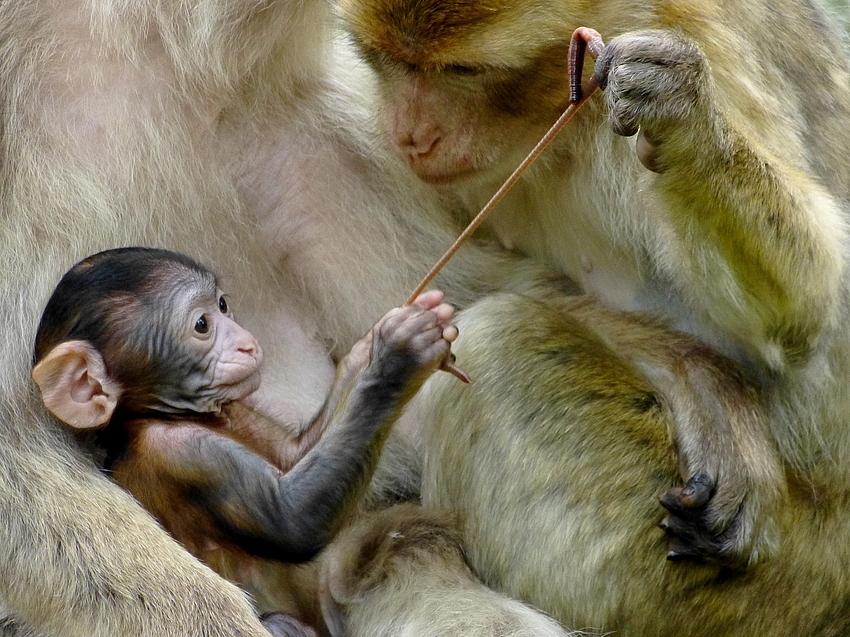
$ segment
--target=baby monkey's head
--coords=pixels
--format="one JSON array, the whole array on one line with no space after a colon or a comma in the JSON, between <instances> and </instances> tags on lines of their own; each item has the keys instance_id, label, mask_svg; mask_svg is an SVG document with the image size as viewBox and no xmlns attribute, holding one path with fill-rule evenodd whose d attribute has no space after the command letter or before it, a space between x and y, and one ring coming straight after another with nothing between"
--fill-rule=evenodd
<instances>
[{"instance_id":1,"label":"baby monkey's head","mask_svg":"<svg viewBox=\"0 0 850 637\"><path fill-rule=\"evenodd\" d=\"M83 260L64 275L47 304L36 335L33 376L49 409L65 422L79 429L106 425L117 407L134 414L200 412L216 412L224 403L247 396L259 387L262 352L254 337L235 322L214 274L187 256L160 249L129 247L100 252Z\"/></svg>"}]
</instances>

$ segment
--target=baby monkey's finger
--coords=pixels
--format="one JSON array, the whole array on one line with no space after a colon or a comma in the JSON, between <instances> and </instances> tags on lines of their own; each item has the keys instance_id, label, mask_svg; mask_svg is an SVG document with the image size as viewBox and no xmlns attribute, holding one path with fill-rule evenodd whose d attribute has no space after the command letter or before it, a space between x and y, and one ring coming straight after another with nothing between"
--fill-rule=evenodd
<instances>
[{"instance_id":1,"label":"baby monkey's finger","mask_svg":"<svg viewBox=\"0 0 850 637\"><path fill-rule=\"evenodd\" d=\"M439 290L429 290L418 296L413 303L414 304L427 310L431 310L441 304L445 294Z\"/></svg>"},{"instance_id":2,"label":"baby monkey's finger","mask_svg":"<svg viewBox=\"0 0 850 637\"><path fill-rule=\"evenodd\" d=\"M442 303L444 296L443 292L438 290L430 290L419 295L413 303L424 309L432 311L436 315L438 323L442 330L442 337L446 342L451 343L457 339L459 332L456 326L447 323L454 317L455 309L451 304ZM466 384L472 381L466 373L454 364L454 355L450 353L440 366L441 370L450 373Z\"/></svg>"},{"instance_id":3,"label":"baby monkey's finger","mask_svg":"<svg viewBox=\"0 0 850 637\"><path fill-rule=\"evenodd\" d=\"M455 307L447 303L440 303L440 304L430 310L437 316L438 321L443 322L447 322L451 320L454 316L455 312Z\"/></svg>"},{"instance_id":4,"label":"baby monkey's finger","mask_svg":"<svg viewBox=\"0 0 850 637\"><path fill-rule=\"evenodd\" d=\"M457 338L459 334L458 328L451 324L442 328L442 338L446 341L450 343L454 342Z\"/></svg>"}]
</instances>

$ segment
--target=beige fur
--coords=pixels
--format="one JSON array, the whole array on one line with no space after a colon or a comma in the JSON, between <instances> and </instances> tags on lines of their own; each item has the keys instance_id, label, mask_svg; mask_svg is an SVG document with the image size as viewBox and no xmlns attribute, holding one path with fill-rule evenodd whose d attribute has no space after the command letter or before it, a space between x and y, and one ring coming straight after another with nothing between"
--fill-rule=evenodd
<instances>
[{"instance_id":1,"label":"beige fur","mask_svg":"<svg viewBox=\"0 0 850 637\"><path fill-rule=\"evenodd\" d=\"M426 511L410 505L401 505L378 514L366 522L348 529L322 558L322 606L332 637L412 637L426 635L449 637L490 637L496 635L519 637L566 637L567 633L552 619L525 605L489 589L476 580L464 562L460 539L449 516L433 510Z\"/></svg>"},{"instance_id":2,"label":"beige fur","mask_svg":"<svg viewBox=\"0 0 850 637\"><path fill-rule=\"evenodd\" d=\"M70 264L99 249L130 244L156 245L186 252L214 266L234 295L233 307L267 352L266 382L257 402L265 412L297 425L314 413L333 376L333 361L390 307L397 306L454 236L441 204L474 207L489 183L449 195L421 185L384 145L372 109L370 75L339 43L330 42L325 5L318 2L225 0L167 1L37 0L0 4L0 218L4 219L0 269L6 342L0 371L0 605L24 635L262 635L245 596L195 561L163 533L131 499L98 474L38 404L29 375L29 355L36 322L49 291ZM678 480L667 418L652 432L644 464L627 439L624 454L605 455L593 441L586 480L603 484L565 517L560 497L534 511L507 498L475 502L484 522L541 534L558 549L488 573L482 567L489 537L465 536L480 577L493 586L509 587L500 578L529 578L545 603L552 592L568 591L570 603L549 611L573 627L630 623L647 634L703 629L730 632L746 601L788 591L808 603L780 628L802 633L815 617L827 628L841 625L844 565L841 467L850 445L833 434L850 404L833 374L849 368L838 321L841 228L834 209L842 174L818 184L795 162L779 171L799 198L788 219L812 231L789 234L768 261L787 279L791 324L802 316L802 362L768 339L775 301L771 294L741 294L745 286L712 258L716 244L670 242L672 225L655 224L651 206L632 216L635 189L650 194L652 185L623 141L586 123L564 152L573 157L576 181L550 176L576 198L570 222L591 229L579 245L588 247L600 284L581 281L605 301L634 301L636 245L648 245L672 278L685 277L690 292L707 282L707 299L691 294L699 335L724 344L731 333L751 355L777 369L792 361L772 405L776 439L830 506L824 518L799 480L791 480L796 509L777 523L790 535L784 570L766 571L747 598L737 596L737 579L721 583L728 607L701 602L717 593L696 589L718 575L711 567L668 579L655 495ZM505 609L515 614L511 630L559 634L551 622L481 587L457 560L423 562L429 582L406 614L414 626L441 608L434 635L458 625L489 629ZM544 267L476 243L464 248L437 284L461 307L494 290L515 290L546 298L566 286ZM531 486L547 477L533 443L509 435L521 423L494 392L478 411L471 393L435 429L488 407L520 460L508 479ZM519 248L547 255L563 270L582 277L566 246L537 250L541 236L560 242L567 233L537 233L536 217L511 215L490 233ZM307 568L290 580L284 568L254 580L265 606L311 606L315 575ZM746 134L767 136L765 156L806 151L794 109ZM449 485L473 471L502 466L497 447L453 461L430 456L429 485L444 463ZM824 118L825 131L810 154L841 171L843 123ZM560 471L585 470L568 438L548 450ZM529 395L516 407L559 406L555 373L545 393ZM598 19L646 20L649 13L602 3ZM834 80L820 85L820 105L841 92L841 61L828 63ZM573 560L553 581L538 574L554 557ZM746 105L758 113L780 102L764 89ZM393 631L365 606L361 630ZM496 356L515 355L516 342L502 340L486 335ZM405 593L371 601L394 612L408 602ZM798 425L799 416L814 423L812 404L824 407L829 426ZM496 41L487 54L511 50L522 29ZM604 508L612 479L615 494L630 496L623 507ZM595 179L619 167L627 188ZM517 211L538 201L532 188L512 204ZM490 358L471 349L469 363L487 371ZM667 613L671 592L692 614ZM532 41L564 25L546 18ZM763 59L729 54L729 58L760 69ZM495 535L494 552L511 545L514 536ZM580 531L577 541L558 534L562 523ZM703 16L699 3L667 4ZM800 571L819 581L810 594L808 581L787 574ZM588 110L589 123L603 127L601 112ZM770 608L748 624L757 633ZM617 378L647 383L633 370ZM639 550L638 568L621 556ZM529 601L534 595L517 585L515 595ZM693 268L679 268L683 257L694 257ZM826 273L821 283L809 275L820 267ZM408 591L410 568L397 585ZM713 24L711 12L693 24ZM254 574L230 574L246 584ZM835 556L820 569L827 547ZM793 267L778 258L798 255ZM602 425L619 424L615 411ZM783 132L791 149L780 153ZM748 121L746 110L729 121ZM745 222L741 236L756 235ZM480 486L494 486L485 472ZM548 214L563 212L548 201Z\"/></svg>"}]
</instances>

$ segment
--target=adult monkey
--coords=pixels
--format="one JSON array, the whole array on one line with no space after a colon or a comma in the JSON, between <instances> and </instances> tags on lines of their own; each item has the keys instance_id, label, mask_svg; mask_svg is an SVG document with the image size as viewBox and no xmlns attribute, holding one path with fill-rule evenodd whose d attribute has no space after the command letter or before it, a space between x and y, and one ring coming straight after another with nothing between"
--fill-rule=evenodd
<instances>
[{"instance_id":1,"label":"adult monkey","mask_svg":"<svg viewBox=\"0 0 850 637\"><path fill-rule=\"evenodd\" d=\"M547 506L559 493L529 483L488 494L486 487L522 470L524 457L541 457L587 442L604 475L595 488L637 473L634 456L593 444L593 431L558 429L555 403L527 417L527 433L511 436L493 422L512 419L505 411L488 419L487 395L508 391L489 375L471 392L459 394L436 379L435 405L449 405L429 441L423 499L458 510L465 521L473 567L491 584L551 612L563 621L649 634L846 633L849 589L841 582L850 565L850 555L841 551L825 566L819 558L850 526L846 512L850 353L850 329L841 321L850 300L845 224L850 193L850 168L841 159L850 147L850 62L823 9L812 2L750 0L742 3L642 2L546 3L341 0L342 12L359 48L382 80L386 119L398 149L422 179L439 185L445 200L476 212L481 202L566 105L566 46L573 29L582 24L598 29L609 46L594 68L605 90L604 102L589 105L491 218L488 228L507 245L548 259L613 308L657 313L741 361L759 377L791 488L781 522L784 534L777 557L739 577L707 568L670 571L641 558L616 553L635 538L601 523L596 531L610 540L595 543L589 526L565 524L564 539L545 532L547 519L591 521L599 502L580 502L570 493L591 473L547 463L565 483L559 506ZM516 332L508 335L525 343L508 359L500 358L505 327L484 316L505 310L489 303L465 318L479 320L475 337L491 345L490 365L536 370L541 382L558 368ZM494 528L492 511L517 498L544 503L516 526ZM539 550L547 571L566 574L542 587L534 562L515 559L527 546L516 538L546 537ZM469 434L482 452L460 456L443 441ZM605 505L606 520L620 509L645 520L638 507ZM542 325L543 336L558 332L541 314L526 326ZM513 401L517 406L540 391L529 385ZM789 40L808 44L792 56L782 44ZM622 136L638 133L637 154ZM460 322L466 338L474 328ZM581 493L594 492L584 480Z\"/></svg>"},{"instance_id":2,"label":"adult monkey","mask_svg":"<svg viewBox=\"0 0 850 637\"><path fill-rule=\"evenodd\" d=\"M235 291L247 326L266 344L265 411L284 421L306 421L318 409L334 373L328 345L341 355L387 308L396 306L453 236L429 203L429 196L376 150L374 161L361 156L369 135L357 132L362 106L329 79L326 67L326 7L321 3L234 0L185 2L0 2L0 217L3 225L0 264L4 334L0 387L0 601L5 631L16 625L23 634L100 635L264 635L244 595L206 569L168 537L133 500L97 473L40 406L27 375L27 360L38 317L52 285L73 262L100 249L133 244L161 245L197 256L218 255L211 263ZM454 301L462 302L515 281L528 290L547 277L540 268L475 248L460 257L467 264L443 280ZM304 188L323 175L334 176L318 189ZM350 310L345 317L330 310L335 301ZM393 216L414 211L413 222ZM401 179L398 196L388 184Z\"/></svg>"}]
</instances>

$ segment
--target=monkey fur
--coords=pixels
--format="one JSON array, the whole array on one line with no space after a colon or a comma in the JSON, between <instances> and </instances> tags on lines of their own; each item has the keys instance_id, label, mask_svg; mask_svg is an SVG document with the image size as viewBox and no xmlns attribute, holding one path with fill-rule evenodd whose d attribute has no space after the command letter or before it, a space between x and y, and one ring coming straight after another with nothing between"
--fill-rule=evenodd
<instances>
[{"instance_id":1,"label":"monkey fur","mask_svg":"<svg viewBox=\"0 0 850 637\"><path fill-rule=\"evenodd\" d=\"M603 633L613 629L626 635L750 635L843 634L849 628L845 605L850 593L844 581L850 558L842 543L835 543L850 523L840 488L807 484L785 466L757 428L735 445L742 456L760 458L743 489L774 487L769 531L760 537L773 540L757 549L769 552L767 558L742 568L715 561L663 561L654 556L677 548L658 528L657 499L670 489L681 469L665 445L689 443L671 432L671 413L684 404L676 384L659 391L613 340L621 316L586 312L578 299L569 314L512 297L493 297L464 312L457 324L463 337L452 347L476 383L465 393L435 377L417 407L436 419L424 447L422 505L451 511L457 516L468 563L485 584L542 610L567 626ZM729 414L752 405L748 382L713 387L705 362L695 362L687 382L704 383L721 402L708 404L708 412L719 404ZM642 327L656 362L682 351L680 343L671 342L650 323ZM508 329L503 317L522 316L521 328ZM598 357L598 375L588 375L586 358ZM737 469L726 463L719 476ZM493 394L505 397L494 409ZM523 345L518 349L505 348L507 342ZM725 380L722 367L715 378ZM762 463L772 455L775 465ZM551 398L537 401L540 392Z\"/></svg>"},{"instance_id":2,"label":"monkey fur","mask_svg":"<svg viewBox=\"0 0 850 637\"><path fill-rule=\"evenodd\" d=\"M515 637L566 637L567 633L553 620L516 601L492 591L476 580L465 563L461 539L451 516L437 510L404 504L379 512L375 517L347 529L322 560L322 608L332 637L388 637L401 634L440 635L447 637L488 637L494 635L511 635ZM443 592L439 597L425 595L417 605L408 603L419 590L438 589ZM446 598L455 598L450 615L443 603ZM483 607L489 608L486 615L476 612Z\"/></svg>"}]
</instances>

